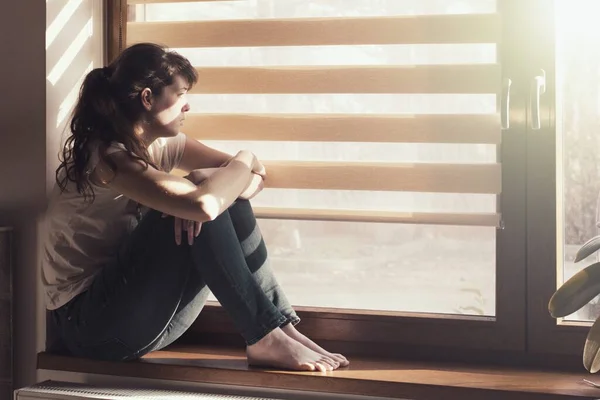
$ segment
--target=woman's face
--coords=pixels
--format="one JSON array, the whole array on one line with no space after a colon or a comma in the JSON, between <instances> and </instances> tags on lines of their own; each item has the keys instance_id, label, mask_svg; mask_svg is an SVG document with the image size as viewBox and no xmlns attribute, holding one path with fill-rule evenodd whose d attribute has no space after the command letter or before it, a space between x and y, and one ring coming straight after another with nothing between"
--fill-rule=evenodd
<instances>
[{"instance_id":1,"label":"woman's face","mask_svg":"<svg viewBox=\"0 0 600 400\"><path fill-rule=\"evenodd\" d=\"M187 92L189 88L186 80L177 75L174 80L173 84L165 87L160 95L154 97L149 112L149 123L153 136L158 137L172 137L178 134L185 118L185 113L189 111L190 107L187 101Z\"/></svg>"}]
</instances>

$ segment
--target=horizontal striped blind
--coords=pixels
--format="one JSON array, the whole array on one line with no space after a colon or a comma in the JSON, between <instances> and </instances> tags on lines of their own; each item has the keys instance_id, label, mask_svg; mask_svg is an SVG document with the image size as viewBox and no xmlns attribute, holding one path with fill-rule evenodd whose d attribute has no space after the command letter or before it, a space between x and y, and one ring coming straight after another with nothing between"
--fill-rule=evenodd
<instances>
[{"instance_id":1,"label":"horizontal striped blind","mask_svg":"<svg viewBox=\"0 0 600 400\"><path fill-rule=\"evenodd\" d=\"M502 142L497 102L501 89L501 69L496 60L496 47L500 38L500 18L494 9L485 9L485 1L479 1L480 12L427 14L395 15L392 1L377 15L361 13L360 1L346 1L349 16L327 15L327 4L336 1L324 0L322 9L285 8L288 1L243 0L190 2L129 0L129 21L122 28L123 45L146 41L164 44L189 57L198 69L200 80L190 93L192 108L184 127L185 134L231 152L243 147L254 150L268 169L267 190L256 199L256 212L261 218L484 226L498 226L500 217L496 209L496 197L501 191L501 166L496 157L496 147Z\"/></svg>"}]
</instances>

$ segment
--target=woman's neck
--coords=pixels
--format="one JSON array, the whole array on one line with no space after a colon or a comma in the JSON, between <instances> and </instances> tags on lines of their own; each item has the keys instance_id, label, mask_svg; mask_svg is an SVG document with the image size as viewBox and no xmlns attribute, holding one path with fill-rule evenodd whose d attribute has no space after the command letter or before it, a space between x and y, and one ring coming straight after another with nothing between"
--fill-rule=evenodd
<instances>
[{"instance_id":1,"label":"woman's neck","mask_svg":"<svg viewBox=\"0 0 600 400\"><path fill-rule=\"evenodd\" d=\"M138 125L135 130L136 134L141 140L145 147L149 147L158 137L157 135L153 133L150 129Z\"/></svg>"}]
</instances>

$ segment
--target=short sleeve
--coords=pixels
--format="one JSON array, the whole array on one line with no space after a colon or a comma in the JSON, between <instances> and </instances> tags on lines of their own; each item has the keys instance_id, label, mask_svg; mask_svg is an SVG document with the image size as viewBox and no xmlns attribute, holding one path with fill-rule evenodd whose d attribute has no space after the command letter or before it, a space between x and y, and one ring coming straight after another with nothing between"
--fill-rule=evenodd
<instances>
[{"instance_id":1,"label":"short sleeve","mask_svg":"<svg viewBox=\"0 0 600 400\"><path fill-rule=\"evenodd\" d=\"M90 157L87 167L87 173L90 174L93 172L100 160L100 144L97 142L91 146ZM120 151L127 151L124 145L121 143L113 142L106 150L106 156Z\"/></svg>"},{"instance_id":2,"label":"short sleeve","mask_svg":"<svg viewBox=\"0 0 600 400\"><path fill-rule=\"evenodd\" d=\"M187 137L184 133L180 133L176 136L171 138L159 138L151 145L149 150L152 161L158 165L163 171L168 172L179 167L184 151Z\"/></svg>"}]
</instances>

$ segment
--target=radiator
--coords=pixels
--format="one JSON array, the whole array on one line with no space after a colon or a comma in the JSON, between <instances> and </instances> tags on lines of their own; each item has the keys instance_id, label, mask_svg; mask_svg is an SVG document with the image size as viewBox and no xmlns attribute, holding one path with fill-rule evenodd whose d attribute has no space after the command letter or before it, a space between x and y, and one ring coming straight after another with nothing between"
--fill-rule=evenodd
<instances>
[{"instance_id":1,"label":"radiator","mask_svg":"<svg viewBox=\"0 0 600 400\"><path fill-rule=\"evenodd\" d=\"M264 398L200 393L189 391L162 390L99 386L86 385L55 381L46 381L35 385L17 390L15 391L14 400L83 400L91 399L146 400L177 400L181 399L186 400L278 400Z\"/></svg>"}]
</instances>

